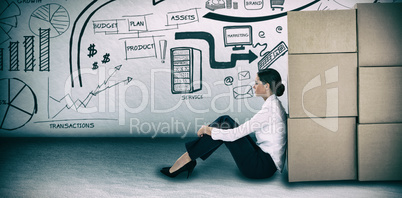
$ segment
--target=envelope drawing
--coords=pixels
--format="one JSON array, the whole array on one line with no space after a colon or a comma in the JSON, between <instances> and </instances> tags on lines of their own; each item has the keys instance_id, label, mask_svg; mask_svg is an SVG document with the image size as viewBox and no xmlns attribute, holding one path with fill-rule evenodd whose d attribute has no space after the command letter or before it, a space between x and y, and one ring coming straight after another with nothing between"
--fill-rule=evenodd
<instances>
[{"instance_id":1,"label":"envelope drawing","mask_svg":"<svg viewBox=\"0 0 402 198\"><path fill-rule=\"evenodd\" d=\"M241 86L233 88L233 94L235 99L244 99L253 97L254 93L253 95L253 90L252 86L248 85L243 85L245 86Z\"/></svg>"},{"instance_id":2,"label":"envelope drawing","mask_svg":"<svg viewBox=\"0 0 402 198\"><path fill-rule=\"evenodd\" d=\"M242 71L238 73L238 78L241 82L241 80L246 80L250 79L250 72L248 71Z\"/></svg>"}]
</instances>

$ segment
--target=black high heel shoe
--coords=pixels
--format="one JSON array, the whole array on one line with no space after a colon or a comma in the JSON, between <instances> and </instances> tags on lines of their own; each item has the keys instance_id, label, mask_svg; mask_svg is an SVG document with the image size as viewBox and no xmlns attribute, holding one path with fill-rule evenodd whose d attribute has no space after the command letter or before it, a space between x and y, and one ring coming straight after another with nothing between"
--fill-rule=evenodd
<instances>
[{"instance_id":1,"label":"black high heel shoe","mask_svg":"<svg viewBox=\"0 0 402 198\"><path fill-rule=\"evenodd\" d=\"M183 172L188 171L187 180L193 171L196 165L196 161L194 160L189 162L179 169L172 173L169 172L169 169L172 167L165 167L160 170L160 172L172 178L176 177L178 175Z\"/></svg>"}]
</instances>

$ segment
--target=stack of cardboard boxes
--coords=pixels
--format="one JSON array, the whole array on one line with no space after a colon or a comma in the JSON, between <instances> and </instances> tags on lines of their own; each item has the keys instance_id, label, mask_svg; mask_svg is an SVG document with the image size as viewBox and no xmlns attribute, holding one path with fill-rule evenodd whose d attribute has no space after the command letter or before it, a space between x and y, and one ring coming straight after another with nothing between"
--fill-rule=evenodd
<instances>
[{"instance_id":1,"label":"stack of cardboard boxes","mask_svg":"<svg viewBox=\"0 0 402 198\"><path fill-rule=\"evenodd\" d=\"M356 10L340 10L338 11L314 11L288 12L288 29L289 57L288 88L289 108L288 131L288 165L289 181L350 180L357 179L356 138L357 94L357 53Z\"/></svg>"},{"instance_id":2,"label":"stack of cardboard boxes","mask_svg":"<svg viewBox=\"0 0 402 198\"><path fill-rule=\"evenodd\" d=\"M401 159L402 143L402 73L402 63L402 45L401 4L357 4L356 9L348 10L288 12L289 75L288 80L289 113L288 126L288 170L290 182L303 181L346 180L380 180L401 179L402 167Z\"/></svg>"},{"instance_id":3,"label":"stack of cardboard boxes","mask_svg":"<svg viewBox=\"0 0 402 198\"><path fill-rule=\"evenodd\" d=\"M359 80L358 81L359 122L357 126L358 152L358 179L362 181L385 180L402 180L402 71L402 3L386 4L358 4L354 7L357 9L358 39Z\"/></svg>"}]
</instances>

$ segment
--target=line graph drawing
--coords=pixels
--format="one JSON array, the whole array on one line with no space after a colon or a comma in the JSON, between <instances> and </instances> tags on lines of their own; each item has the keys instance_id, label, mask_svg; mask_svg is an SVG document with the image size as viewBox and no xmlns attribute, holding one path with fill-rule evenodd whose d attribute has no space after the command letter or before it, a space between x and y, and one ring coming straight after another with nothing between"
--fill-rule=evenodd
<instances>
[{"instance_id":1,"label":"line graph drawing","mask_svg":"<svg viewBox=\"0 0 402 198\"><path fill-rule=\"evenodd\" d=\"M104 82L99 85L94 89L88 93L88 94L83 100L79 99L74 100L71 96L72 95L68 94L59 99L57 99L49 95L48 96L48 118L54 119L56 117L62 112L67 109L72 109L76 111L81 108L86 108L89 103L92 99L92 98L97 96L98 94L118 85L123 83L127 84L131 82L133 78L129 77L128 77L124 80L111 85L108 85L109 79L113 76L121 69L122 65L118 65L120 66L116 66L114 71ZM51 100L55 102L60 103L63 101L72 101L72 104L70 105L67 104L54 115L50 117L49 104L49 100Z\"/></svg>"},{"instance_id":2,"label":"line graph drawing","mask_svg":"<svg viewBox=\"0 0 402 198\"><path fill-rule=\"evenodd\" d=\"M16 2L8 3L8 2L4 0L0 0L0 44L2 44L12 38L9 34L12 29L17 27L18 22L16 17L21 15L21 13L20 8L14 3Z\"/></svg>"},{"instance_id":3,"label":"line graph drawing","mask_svg":"<svg viewBox=\"0 0 402 198\"><path fill-rule=\"evenodd\" d=\"M69 14L65 8L58 4L52 3L41 6L34 11L31 15L29 21L29 28L35 35L39 36L37 32L38 29L50 29L50 38L58 37L59 36L66 32L70 25L70 19Z\"/></svg>"},{"instance_id":4,"label":"line graph drawing","mask_svg":"<svg viewBox=\"0 0 402 198\"><path fill-rule=\"evenodd\" d=\"M26 124L32 119L33 115L37 113L38 106L37 105L37 99L35 94L31 88L21 80L16 78L4 78L0 80L0 89L3 93L5 92L7 94L0 94L0 130L7 130L11 131L22 127Z\"/></svg>"}]
</instances>

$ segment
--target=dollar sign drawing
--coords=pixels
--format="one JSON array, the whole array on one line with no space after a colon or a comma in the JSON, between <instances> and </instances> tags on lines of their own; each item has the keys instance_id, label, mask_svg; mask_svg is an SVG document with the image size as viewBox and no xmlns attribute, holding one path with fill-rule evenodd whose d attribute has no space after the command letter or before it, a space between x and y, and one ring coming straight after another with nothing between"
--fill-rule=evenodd
<instances>
[{"instance_id":1,"label":"dollar sign drawing","mask_svg":"<svg viewBox=\"0 0 402 198\"><path fill-rule=\"evenodd\" d=\"M90 47L88 47L89 52L88 57L90 58L94 56L97 52L97 50L95 48L95 44L91 44Z\"/></svg>"},{"instance_id":2,"label":"dollar sign drawing","mask_svg":"<svg viewBox=\"0 0 402 198\"><path fill-rule=\"evenodd\" d=\"M95 70L98 69L99 65L98 67L98 62L94 62L93 64L93 68L91 69Z\"/></svg>"},{"instance_id":3,"label":"dollar sign drawing","mask_svg":"<svg viewBox=\"0 0 402 198\"><path fill-rule=\"evenodd\" d=\"M104 59L102 61L103 64L110 62L109 56L111 55L108 53L106 53L103 57Z\"/></svg>"}]
</instances>

